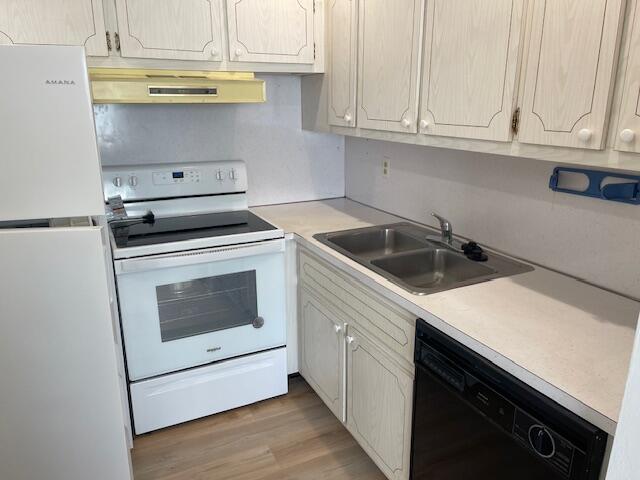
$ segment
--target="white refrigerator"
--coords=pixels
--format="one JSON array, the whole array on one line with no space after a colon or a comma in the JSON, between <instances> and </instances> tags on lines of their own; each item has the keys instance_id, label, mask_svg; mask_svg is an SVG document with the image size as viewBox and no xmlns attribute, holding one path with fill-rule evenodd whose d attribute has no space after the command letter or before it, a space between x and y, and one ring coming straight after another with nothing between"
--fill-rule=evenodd
<instances>
[{"instance_id":1,"label":"white refrigerator","mask_svg":"<svg viewBox=\"0 0 640 480\"><path fill-rule=\"evenodd\" d=\"M109 252L102 229L90 220L103 220L104 211L99 160L84 50L80 47L28 46L0 46L0 479L9 480L124 480L132 478L125 426L127 417L121 395L116 348L119 333L113 319L113 297L109 288Z\"/></svg>"}]
</instances>

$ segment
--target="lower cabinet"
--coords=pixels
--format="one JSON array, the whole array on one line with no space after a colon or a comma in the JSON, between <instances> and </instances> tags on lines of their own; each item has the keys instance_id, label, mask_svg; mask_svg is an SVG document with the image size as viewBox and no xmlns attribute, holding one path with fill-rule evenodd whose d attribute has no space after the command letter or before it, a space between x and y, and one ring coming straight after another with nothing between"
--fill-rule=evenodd
<instances>
[{"instance_id":1,"label":"lower cabinet","mask_svg":"<svg viewBox=\"0 0 640 480\"><path fill-rule=\"evenodd\" d=\"M299 333L300 338L299 345L300 358L299 363L299 370L301 374L337 417L344 421L344 355L345 349L343 331L344 326L336 316L315 296L307 289L301 286L299 301L299 314L300 318Z\"/></svg>"},{"instance_id":2,"label":"lower cabinet","mask_svg":"<svg viewBox=\"0 0 640 480\"><path fill-rule=\"evenodd\" d=\"M368 305L381 305L381 298L367 288L301 248L298 265L303 267L313 265L319 268L306 268L305 275L299 275L299 372L334 414L342 421L353 436L386 476L392 480L404 480L409 479L414 368L401 350L397 351L380 339L380 332L373 332L371 324L366 324L345 306L345 297L341 298L330 286L340 285L342 293L369 298ZM394 322L408 322L410 315L406 312L394 318ZM408 326L400 324L398 328L404 331Z\"/></svg>"},{"instance_id":3,"label":"lower cabinet","mask_svg":"<svg viewBox=\"0 0 640 480\"><path fill-rule=\"evenodd\" d=\"M397 366L390 357L363 336L355 327L349 326L347 338L347 428L389 479L405 479L409 477L411 434L413 377Z\"/></svg>"}]
</instances>

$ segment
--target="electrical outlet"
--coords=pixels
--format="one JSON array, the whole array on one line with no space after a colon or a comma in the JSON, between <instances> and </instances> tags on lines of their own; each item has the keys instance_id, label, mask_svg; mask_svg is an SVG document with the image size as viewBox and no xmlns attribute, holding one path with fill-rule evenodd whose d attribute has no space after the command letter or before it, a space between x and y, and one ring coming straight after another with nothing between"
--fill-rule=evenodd
<instances>
[{"instance_id":1,"label":"electrical outlet","mask_svg":"<svg viewBox=\"0 0 640 480\"><path fill-rule=\"evenodd\" d=\"M389 177L390 171L390 159L386 157L384 159L383 157L382 165L383 177Z\"/></svg>"}]
</instances>

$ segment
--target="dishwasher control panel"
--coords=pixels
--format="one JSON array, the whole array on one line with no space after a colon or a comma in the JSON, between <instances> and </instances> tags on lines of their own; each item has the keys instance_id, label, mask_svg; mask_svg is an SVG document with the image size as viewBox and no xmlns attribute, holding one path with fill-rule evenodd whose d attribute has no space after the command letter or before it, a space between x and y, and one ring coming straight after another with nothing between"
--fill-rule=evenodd
<instances>
[{"instance_id":1,"label":"dishwasher control panel","mask_svg":"<svg viewBox=\"0 0 640 480\"><path fill-rule=\"evenodd\" d=\"M560 435L519 409L516 413L513 429L513 433L523 444L526 448L530 449L541 458L546 460L561 472L568 478L570 478L574 456L577 461L584 456L584 452L577 452L574 446Z\"/></svg>"}]
</instances>

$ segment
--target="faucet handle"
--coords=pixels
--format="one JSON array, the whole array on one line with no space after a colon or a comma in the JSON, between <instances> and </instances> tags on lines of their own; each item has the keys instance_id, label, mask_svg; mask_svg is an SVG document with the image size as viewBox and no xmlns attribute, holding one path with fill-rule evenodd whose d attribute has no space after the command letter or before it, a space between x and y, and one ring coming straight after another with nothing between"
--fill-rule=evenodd
<instances>
[{"instance_id":1,"label":"faucet handle","mask_svg":"<svg viewBox=\"0 0 640 480\"><path fill-rule=\"evenodd\" d=\"M439 222L442 230L445 231L451 230L451 223L445 218L441 216L434 212L432 212L431 215L436 218Z\"/></svg>"}]
</instances>

